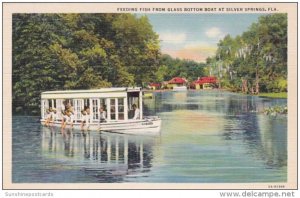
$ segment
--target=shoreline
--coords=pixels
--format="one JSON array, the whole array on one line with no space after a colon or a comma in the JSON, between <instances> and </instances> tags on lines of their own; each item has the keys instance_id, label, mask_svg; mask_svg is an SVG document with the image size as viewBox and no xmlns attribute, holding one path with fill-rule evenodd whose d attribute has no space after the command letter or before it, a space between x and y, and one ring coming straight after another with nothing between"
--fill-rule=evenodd
<instances>
[{"instance_id":1,"label":"shoreline","mask_svg":"<svg viewBox=\"0 0 300 198\"><path fill-rule=\"evenodd\" d=\"M259 97L274 98L288 99L287 98L287 94L289 93L285 92L281 92L277 93L272 92L270 93L262 93L258 94Z\"/></svg>"},{"instance_id":2,"label":"shoreline","mask_svg":"<svg viewBox=\"0 0 300 198\"><path fill-rule=\"evenodd\" d=\"M201 89L198 90L194 89L188 89L188 91L208 91L212 90L219 91L225 91L233 93L247 95L251 96L255 96L269 98L274 98L287 99L287 92L281 92L277 93L273 92L267 93L260 93L257 95L250 94L246 94L241 92L235 92L228 89L209 89L205 90ZM145 93L165 92L169 91L173 91L172 89L168 89L152 90L143 89L142 91Z\"/></svg>"}]
</instances>

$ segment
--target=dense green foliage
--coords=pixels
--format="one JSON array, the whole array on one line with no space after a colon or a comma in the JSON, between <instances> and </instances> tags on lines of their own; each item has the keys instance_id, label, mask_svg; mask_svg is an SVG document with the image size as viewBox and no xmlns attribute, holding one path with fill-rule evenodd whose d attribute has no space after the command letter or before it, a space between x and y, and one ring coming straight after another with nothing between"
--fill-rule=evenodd
<instances>
[{"instance_id":1,"label":"dense green foliage","mask_svg":"<svg viewBox=\"0 0 300 198\"><path fill-rule=\"evenodd\" d=\"M181 77L185 78L191 82L204 75L205 75L205 70L204 72L205 64L206 63L198 63L194 61L190 60L179 59L177 58L175 59L168 55L165 54L161 56L160 65L160 66L156 74L158 82L170 80L174 77Z\"/></svg>"},{"instance_id":2,"label":"dense green foliage","mask_svg":"<svg viewBox=\"0 0 300 198\"><path fill-rule=\"evenodd\" d=\"M13 71L13 111L17 111L38 112L40 103L40 92L48 90L82 89L108 87L115 86L141 86L145 83L153 81L156 77L156 73L159 66L160 50L158 36L152 29L147 17L143 16L139 17L129 14L13 14L13 44L12 59Z\"/></svg>"},{"instance_id":3,"label":"dense green foliage","mask_svg":"<svg viewBox=\"0 0 300 198\"><path fill-rule=\"evenodd\" d=\"M286 114L288 113L288 109L287 106L273 106L275 107L271 107L265 108L263 112L265 112L263 113L267 115L276 116L282 114Z\"/></svg>"},{"instance_id":4,"label":"dense green foliage","mask_svg":"<svg viewBox=\"0 0 300 198\"><path fill-rule=\"evenodd\" d=\"M241 35L234 38L228 35L218 43L218 48L215 56L207 59L207 63L211 74L217 76L221 81L221 86L227 88L237 91L242 91L246 93L273 92L287 92L287 14L272 14L270 15L262 16L257 23L253 23L249 29Z\"/></svg>"}]
</instances>

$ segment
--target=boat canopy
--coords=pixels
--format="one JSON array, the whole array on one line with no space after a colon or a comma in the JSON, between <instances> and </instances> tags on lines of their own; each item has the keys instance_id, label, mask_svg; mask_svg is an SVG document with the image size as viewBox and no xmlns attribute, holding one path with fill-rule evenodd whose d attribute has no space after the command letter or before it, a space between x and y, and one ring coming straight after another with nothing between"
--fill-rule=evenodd
<instances>
[{"instance_id":1,"label":"boat canopy","mask_svg":"<svg viewBox=\"0 0 300 198\"><path fill-rule=\"evenodd\" d=\"M41 99L60 99L79 98L101 98L120 97L126 97L127 93L136 92L140 92L142 88L138 87L134 87L128 88L123 87L119 88L103 88L99 89L83 90L76 90L56 91L50 91L42 92L41 97Z\"/></svg>"}]
</instances>

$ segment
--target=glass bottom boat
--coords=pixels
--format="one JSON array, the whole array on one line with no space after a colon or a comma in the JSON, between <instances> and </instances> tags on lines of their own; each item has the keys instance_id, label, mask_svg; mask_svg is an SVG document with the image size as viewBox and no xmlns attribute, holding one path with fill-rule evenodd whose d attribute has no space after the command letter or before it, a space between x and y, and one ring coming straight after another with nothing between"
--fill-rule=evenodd
<instances>
[{"instance_id":1,"label":"glass bottom boat","mask_svg":"<svg viewBox=\"0 0 300 198\"><path fill-rule=\"evenodd\" d=\"M48 126L53 126L65 128L71 128L83 130L92 130L113 132L120 133L159 133L161 128L161 119L156 116L143 117L143 112L142 93L141 88L108 88L89 90L48 91L41 94L41 124Z\"/></svg>"}]
</instances>

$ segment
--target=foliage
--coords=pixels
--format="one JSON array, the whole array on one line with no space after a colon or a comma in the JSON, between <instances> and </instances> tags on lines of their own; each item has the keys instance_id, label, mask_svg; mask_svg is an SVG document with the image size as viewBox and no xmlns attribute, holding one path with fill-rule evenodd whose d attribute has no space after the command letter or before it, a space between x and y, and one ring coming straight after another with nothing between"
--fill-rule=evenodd
<instances>
[{"instance_id":1,"label":"foliage","mask_svg":"<svg viewBox=\"0 0 300 198\"><path fill-rule=\"evenodd\" d=\"M272 107L269 107L264 109L264 114L267 115L275 116L279 114L287 114L288 111L287 106L276 106Z\"/></svg>"},{"instance_id":2,"label":"foliage","mask_svg":"<svg viewBox=\"0 0 300 198\"><path fill-rule=\"evenodd\" d=\"M12 53L13 75L13 111L33 113L33 111L38 112L40 103L40 96L41 92L51 90L80 89L85 89L118 86L139 86L154 79L159 67L160 50L158 36L153 30L147 17L143 16L139 18L130 14L13 14L13 49Z\"/></svg>"},{"instance_id":3,"label":"foliage","mask_svg":"<svg viewBox=\"0 0 300 198\"><path fill-rule=\"evenodd\" d=\"M259 93L258 96L262 97L277 98L287 98L287 92L280 92L278 93Z\"/></svg>"},{"instance_id":4,"label":"foliage","mask_svg":"<svg viewBox=\"0 0 300 198\"><path fill-rule=\"evenodd\" d=\"M204 68L205 70L205 63L198 63L194 61L189 60L175 59L168 55L165 54L161 56L160 62L160 66L156 74L156 79L157 77L158 82L165 81L169 80L176 76L181 77L187 78L190 82L195 80L199 77L203 76L206 74Z\"/></svg>"},{"instance_id":5,"label":"foliage","mask_svg":"<svg viewBox=\"0 0 300 198\"><path fill-rule=\"evenodd\" d=\"M271 92L283 92L287 91L287 14L269 14L259 18L258 22L252 24L246 32L233 38L229 35L225 36L218 44L218 48L215 56L207 58L207 63L210 73L219 77L222 85L227 88L248 93Z\"/></svg>"}]
</instances>

